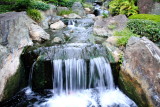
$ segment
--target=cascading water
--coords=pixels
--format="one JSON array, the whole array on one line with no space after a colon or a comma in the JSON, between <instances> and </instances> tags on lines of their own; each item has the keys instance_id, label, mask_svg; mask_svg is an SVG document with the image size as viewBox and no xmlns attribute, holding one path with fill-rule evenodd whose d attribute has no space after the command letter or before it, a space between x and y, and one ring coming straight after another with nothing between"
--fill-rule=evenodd
<instances>
[{"instance_id":1,"label":"cascading water","mask_svg":"<svg viewBox=\"0 0 160 107\"><path fill-rule=\"evenodd\" d=\"M29 75L29 79L28 86L15 95L13 98L3 104L1 107L137 107L137 105L129 98L124 94L115 86L112 75L112 71L108 60L109 60L108 53L105 48L101 45L88 43L90 37L89 37L92 33L94 21L91 19L72 19L68 21L68 27L65 28L63 34L65 33L70 36L74 37L71 43L66 44L62 45L58 45L47 47L41 47L34 50L28 54L34 53L34 55L39 57L37 59L33 59L33 64L29 66L31 70ZM46 75L40 73L45 73L47 72L38 72L39 68L41 71L44 70L40 68L44 67L39 65L42 57L44 62L46 61L50 62L51 66L48 72L50 73L51 81L53 85L53 89L47 88L34 90L36 84L35 83L36 77L35 79L36 73L42 75ZM44 80L41 84L43 85L48 80ZM43 77L39 79L44 79Z\"/></svg>"},{"instance_id":2,"label":"cascading water","mask_svg":"<svg viewBox=\"0 0 160 107\"><path fill-rule=\"evenodd\" d=\"M88 62L83 59L69 59L63 60L59 59L57 60L53 60L53 82L54 96L45 100L47 101L40 104L38 104L36 102L35 106L44 107L136 107L136 104L126 96L117 88L115 88L111 71L111 68L109 62L103 57L96 57L98 58L93 58L89 60L89 67L88 67L87 63Z\"/></svg>"}]
</instances>

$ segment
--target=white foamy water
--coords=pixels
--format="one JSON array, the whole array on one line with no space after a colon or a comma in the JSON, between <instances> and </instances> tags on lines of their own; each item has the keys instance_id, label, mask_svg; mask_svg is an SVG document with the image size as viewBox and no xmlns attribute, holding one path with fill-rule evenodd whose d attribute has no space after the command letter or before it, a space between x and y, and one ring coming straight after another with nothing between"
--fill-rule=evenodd
<instances>
[{"instance_id":1,"label":"white foamy water","mask_svg":"<svg viewBox=\"0 0 160 107\"><path fill-rule=\"evenodd\" d=\"M47 101L39 105L35 105L35 107L137 107L135 103L129 98L124 94L117 88L118 89L110 90L105 90L102 92L98 92L98 88L97 90L88 89L90 90L85 90L67 95L66 94L56 95L54 97L47 99Z\"/></svg>"}]
</instances>

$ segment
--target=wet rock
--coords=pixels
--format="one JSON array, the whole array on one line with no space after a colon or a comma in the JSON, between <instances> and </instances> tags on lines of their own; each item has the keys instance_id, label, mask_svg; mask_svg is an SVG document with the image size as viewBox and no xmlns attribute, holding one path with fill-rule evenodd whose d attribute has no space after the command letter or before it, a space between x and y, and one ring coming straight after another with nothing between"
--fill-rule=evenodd
<instances>
[{"instance_id":1,"label":"wet rock","mask_svg":"<svg viewBox=\"0 0 160 107\"><path fill-rule=\"evenodd\" d=\"M22 76L24 72L21 68L22 66L20 62L20 56L25 46L33 45L33 43L29 35L29 30L28 30L30 25L35 22L27 16L25 12L8 12L10 13L0 14L0 43L3 45L0 45L0 101L4 100L12 96L21 89L21 87L24 83L23 79L25 78Z\"/></svg>"},{"instance_id":2,"label":"wet rock","mask_svg":"<svg viewBox=\"0 0 160 107\"><path fill-rule=\"evenodd\" d=\"M82 18L78 15L74 13L72 13L63 17L66 17L64 18L74 19L78 19Z\"/></svg>"},{"instance_id":3,"label":"wet rock","mask_svg":"<svg viewBox=\"0 0 160 107\"><path fill-rule=\"evenodd\" d=\"M61 20L63 18L60 16L52 16L51 20L49 21L49 25L50 25Z\"/></svg>"},{"instance_id":4,"label":"wet rock","mask_svg":"<svg viewBox=\"0 0 160 107\"><path fill-rule=\"evenodd\" d=\"M121 69L120 73L119 82L121 89L131 98L137 103L139 107L159 107L160 105L160 89L159 76L158 76L160 72L160 49L153 43L149 40L147 38L143 37L135 42L130 43L131 41L130 39L129 42L127 46L125 51L124 58Z\"/></svg>"},{"instance_id":5,"label":"wet rock","mask_svg":"<svg viewBox=\"0 0 160 107\"><path fill-rule=\"evenodd\" d=\"M41 27L35 24L31 24L30 28L29 29L30 35L32 39L33 40L39 42L41 42L45 40L49 40L50 39L50 35L45 32Z\"/></svg>"},{"instance_id":6,"label":"wet rock","mask_svg":"<svg viewBox=\"0 0 160 107\"><path fill-rule=\"evenodd\" d=\"M116 63L119 62L119 61L121 57L122 54L123 56L123 52L119 49L113 45L107 42L105 42L104 41L103 46L107 48L107 49L113 57L112 63Z\"/></svg>"},{"instance_id":7,"label":"wet rock","mask_svg":"<svg viewBox=\"0 0 160 107\"><path fill-rule=\"evenodd\" d=\"M120 15L116 16L107 18L101 18L95 19L96 21L95 20L93 31L95 35L107 37L112 36L114 31L118 31L123 30L126 26L128 20L126 16L124 15Z\"/></svg>"},{"instance_id":8,"label":"wet rock","mask_svg":"<svg viewBox=\"0 0 160 107\"><path fill-rule=\"evenodd\" d=\"M63 28L67 26L61 21L57 21L59 22L56 22L50 25L50 28L54 30L62 29Z\"/></svg>"},{"instance_id":9,"label":"wet rock","mask_svg":"<svg viewBox=\"0 0 160 107\"><path fill-rule=\"evenodd\" d=\"M85 12L85 11L81 3L79 2L75 2L72 7L72 10L76 13L81 16L81 17L86 15Z\"/></svg>"},{"instance_id":10,"label":"wet rock","mask_svg":"<svg viewBox=\"0 0 160 107\"><path fill-rule=\"evenodd\" d=\"M95 18L95 15L93 14L87 14L87 18Z\"/></svg>"},{"instance_id":11,"label":"wet rock","mask_svg":"<svg viewBox=\"0 0 160 107\"><path fill-rule=\"evenodd\" d=\"M62 43L64 41L59 37L55 37L52 41L52 43Z\"/></svg>"}]
</instances>

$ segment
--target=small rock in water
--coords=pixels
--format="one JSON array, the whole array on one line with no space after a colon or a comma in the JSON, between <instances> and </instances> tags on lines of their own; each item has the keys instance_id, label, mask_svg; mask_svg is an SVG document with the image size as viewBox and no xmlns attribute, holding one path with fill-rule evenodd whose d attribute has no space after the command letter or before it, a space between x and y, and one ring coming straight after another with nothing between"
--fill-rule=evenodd
<instances>
[{"instance_id":1,"label":"small rock in water","mask_svg":"<svg viewBox=\"0 0 160 107\"><path fill-rule=\"evenodd\" d=\"M59 37L55 37L52 41L52 43L62 43L64 41Z\"/></svg>"},{"instance_id":2,"label":"small rock in water","mask_svg":"<svg viewBox=\"0 0 160 107\"><path fill-rule=\"evenodd\" d=\"M54 30L62 29L63 28L67 26L60 20L61 21L55 22L55 23L50 25L50 28Z\"/></svg>"}]
</instances>

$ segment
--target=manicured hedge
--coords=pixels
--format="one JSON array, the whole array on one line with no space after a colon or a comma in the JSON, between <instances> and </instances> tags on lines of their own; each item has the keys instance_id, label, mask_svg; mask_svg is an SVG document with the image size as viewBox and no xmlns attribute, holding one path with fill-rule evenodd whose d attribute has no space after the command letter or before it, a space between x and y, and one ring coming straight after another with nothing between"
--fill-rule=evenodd
<instances>
[{"instance_id":1,"label":"manicured hedge","mask_svg":"<svg viewBox=\"0 0 160 107\"><path fill-rule=\"evenodd\" d=\"M127 27L134 33L138 35L147 37L149 39L154 42L160 42L160 24L159 22L149 21L151 20L137 19L130 19L127 24Z\"/></svg>"},{"instance_id":2,"label":"manicured hedge","mask_svg":"<svg viewBox=\"0 0 160 107\"><path fill-rule=\"evenodd\" d=\"M160 22L160 15L156 15L148 14L135 14L137 15L133 15L128 18L131 19L140 19L151 20L156 22Z\"/></svg>"}]
</instances>

